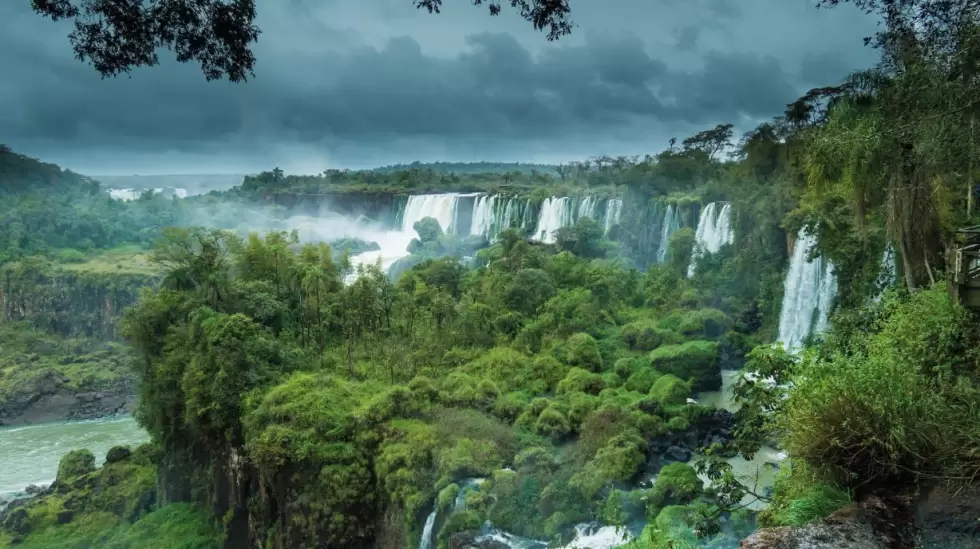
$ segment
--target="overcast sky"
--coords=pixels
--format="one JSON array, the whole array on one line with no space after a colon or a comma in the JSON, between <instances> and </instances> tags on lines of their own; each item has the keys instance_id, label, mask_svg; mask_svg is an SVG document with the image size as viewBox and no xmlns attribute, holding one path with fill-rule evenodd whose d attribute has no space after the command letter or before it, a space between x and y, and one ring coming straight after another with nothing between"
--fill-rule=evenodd
<instances>
[{"instance_id":1,"label":"overcast sky","mask_svg":"<svg viewBox=\"0 0 980 549\"><path fill-rule=\"evenodd\" d=\"M497 18L466 0L445 0L444 13L435 16L412 8L412 0L258 0L261 37L256 47L256 75L246 83L206 82L197 65L173 63L171 52L162 52L160 66L134 71L133 76L102 80L91 67L75 60L66 36L71 27L34 15L29 0L3 0L0 13L0 143L87 174L255 172L279 166L291 173L316 173L328 168L360 168L415 160L559 162L601 154L647 154L664 149L669 141L727 121L744 131L782 112L785 105L812 87L836 84L851 71L872 66L878 56L861 41L875 30L875 21L848 6L830 10L813 8L816 0L569 0L577 27L572 35L552 43L509 10Z\"/></svg>"}]
</instances>

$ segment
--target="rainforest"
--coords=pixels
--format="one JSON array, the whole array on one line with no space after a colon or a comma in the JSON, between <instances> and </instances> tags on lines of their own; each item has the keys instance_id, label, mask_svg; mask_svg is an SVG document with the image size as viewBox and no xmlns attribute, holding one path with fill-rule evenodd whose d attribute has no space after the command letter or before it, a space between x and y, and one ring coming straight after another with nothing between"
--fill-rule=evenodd
<instances>
[{"instance_id":1,"label":"rainforest","mask_svg":"<svg viewBox=\"0 0 980 549\"><path fill-rule=\"evenodd\" d=\"M597 157L567 164L421 163L293 176L277 168L224 183L100 181L0 146L0 469L0 548L50 549L119 548L591 549L976 547L980 453L980 327L970 288L977 275L974 119L979 95L972 78L977 46L973 33L924 33L911 48L906 34L882 35L883 63L790 103L784 114L738 137L731 123L710 127L647 157Z\"/></svg>"}]
</instances>

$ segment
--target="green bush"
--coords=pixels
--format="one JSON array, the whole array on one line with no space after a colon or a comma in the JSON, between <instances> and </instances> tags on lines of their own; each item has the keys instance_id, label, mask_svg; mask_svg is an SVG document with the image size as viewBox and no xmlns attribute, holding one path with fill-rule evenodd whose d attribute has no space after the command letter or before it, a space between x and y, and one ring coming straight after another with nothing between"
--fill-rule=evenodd
<instances>
[{"instance_id":1,"label":"green bush","mask_svg":"<svg viewBox=\"0 0 980 549\"><path fill-rule=\"evenodd\" d=\"M669 345L663 346L651 352L649 356L653 368L666 374L672 374L682 379L688 380L693 379L692 389L696 391L716 390L721 387L721 376L718 361L718 344L710 341L689 341L679 345Z\"/></svg>"},{"instance_id":2,"label":"green bush","mask_svg":"<svg viewBox=\"0 0 980 549\"><path fill-rule=\"evenodd\" d=\"M569 365L590 371L597 372L601 370L603 363L596 340L590 335L585 333L578 333L573 335L567 340L565 350L566 361Z\"/></svg>"},{"instance_id":3,"label":"green bush","mask_svg":"<svg viewBox=\"0 0 980 549\"><path fill-rule=\"evenodd\" d=\"M673 405L684 404L691 393L691 388L690 384L671 374L667 374L657 379L650 390L649 395L665 406Z\"/></svg>"},{"instance_id":4,"label":"green bush","mask_svg":"<svg viewBox=\"0 0 980 549\"><path fill-rule=\"evenodd\" d=\"M635 351L651 351L664 344L676 344L681 342L682 338L673 330L658 327L656 322L651 320L644 320L635 322L625 325L622 329L622 337L628 348Z\"/></svg>"},{"instance_id":5,"label":"green bush","mask_svg":"<svg viewBox=\"0 0 980 549\"><path fill-rule=\"evenodd\" d=\"M63 456L60 460L56 479L60 483L69 483L73 480L96 470L95 458L91 451L84 449L71 451Z\"/></svg>"},{"instance_id":6,"label":"green bush","mask_svg":"<svg viewBox=\"0 0 980 549\"><path fill-rule=\"evenodd\" d=\"M559 383L556 391L559 395L578 392L596 395L600 393L605 387L605 383L601 375L579 368L572 368L563 380Z\"/></svg>"},{"instance_id":7,"label":"green bush","mask_svg":"<svg viewBox=\"0 0 980 549\"><path fill-rule=\"evenodd\" d=\"M625 386L628 390L643 393L648 393L653 385L663 374L649 367L645 367L632 375L627 380Z\"/></svg>"}]
</instances>

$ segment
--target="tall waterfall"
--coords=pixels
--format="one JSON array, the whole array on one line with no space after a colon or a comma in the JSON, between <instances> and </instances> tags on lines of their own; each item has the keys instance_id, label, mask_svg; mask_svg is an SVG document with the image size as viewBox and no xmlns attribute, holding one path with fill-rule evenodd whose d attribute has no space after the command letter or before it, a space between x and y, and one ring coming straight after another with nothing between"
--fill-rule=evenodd
<instances>
[{"instance_id":1,"label":"tall waterfall","mask_svg":"<svg viewBox=\"0 0 980 549\"><path fill-rule=\"evenodd\" d=\"M798 233L784 287L784 294L780 316L778 341L782 343L786 349L791 351L800 348L809 336L821 333L827 328L830 310L837 288L836 278L833 271L833 265L821 257L808 262L807 257L810 251L816 244L816 236L809 234L804 227Z\"/></svg>"},{"instance_id":2,"label":"tall waterfall","mask_svg":"<svg viewBox=\"0 0 980 549\"><path fill-rule=\"evenodd\" d=\"M696 230L695 245L687 273L688 277L693 276L696 268L696 260L705 253L717 253L723 245L733 243L734 235L731 224L731 214L732 208L730 203L711 202L701 212Z\"/></svg>"},{"instance_id":3,"label":"tall waterfall","mask_svg":"<svg viewBox=\"0 0 980 549\"><path fill-rule=\"evenodd\" d=\"M457 217L459 200L463 197L474 196L455 193L416 195L409 197L401 218L400 229L385 232L374 239L380 245L380 250L365 252L350 258L352 266L375 264L380 258L382 271L387 272L397 260L409 255L407 249L412 240L418 236L414 229L414 223L428 217L436 219L444 232L452 232L458 223ZM356 273L352 273L349 279L356 277Z\"/></svg>"},{"instance_id":4,"label":"tall waterfall","mask_svg":"<svg viewBox=\"0 0 980 549\"><path fill-rule=\"evenodd\" d=\"M419 549L430 549L432 546L433 530L438 511L438 499L434 504L433 511L428 516L424 525L419 544Z\"/></svg>"},{"instance_id":5,"label":"tall waterfall","mask_svg":"<svg viewBox=\"0 0 980 549\"><path fill-rule=\"evenodd\" d=\"M548 197L543 203L539 215L536 230L535 228L534 238L546 243L555 243L555 231L561 228L574 224L575 221L574 212L572 208L572 199L568 197Z\"/></svg>"},{"instance_id":6,"label":"tall waterfall","mask_svg":"<svg viewBox=\"0 0 980 549\"><path fill-rule=\"evenodd\" d=\"M527 198L480 194L475 201L469 234L486 237L490 240L494 240L503 231L510 228L515 228L527 234L533 228L534 220L533 204L531 200Z\"/></svg>"},{"instance_id":7,"label":"tall waterfall","mask_svg":"<svg viewBox=\"0 0 980 549\"><path fill-rule=\"evenodd\" d=\"M603 220L604 230L607 234L611 230L613 226L618 224L620 221L623 204L623 200L618 198L614 198L607 200Z\"/></svg>"},{"instance_id":8,"label":"tall waterfall","mask_svg":"<svg viewBox=\"0 0 980 549\"><path fill-rule=\"evenodd\" d=\"M459 199L465 195L453 193L447 194L414 195L409 197L404 211L401 225L403 232L412 233L414 224L424 218L431 217L438 221L444 232L451 232L455 225Z\"/></svg>"},{"instance_id":9,"label":"tall waterfall","mask_svg":"<svg viewBox=\"0 0 980 549\"><path fill-rule=\"evenodd\" d=\"M669 242L671 235L680 228L680 216L677 208L672 204L668 204L664 216L662 223L662 227L659 246L657 256L657 263L662 264L666 261L669 248Z\"/></svg>"}]
</instances>

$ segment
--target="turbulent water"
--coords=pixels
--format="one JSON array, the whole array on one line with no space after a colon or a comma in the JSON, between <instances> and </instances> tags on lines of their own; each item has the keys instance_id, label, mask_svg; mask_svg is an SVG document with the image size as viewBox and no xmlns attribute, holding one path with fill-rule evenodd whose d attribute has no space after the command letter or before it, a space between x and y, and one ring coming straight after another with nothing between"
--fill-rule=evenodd
<instances>
[{"instance_id":1,"label":"turbulent water","mask_svg":"<svg viewBox=\"0 0 980 549\"><path fill-rule=\"evenodd\" d=\"M433 511L428 516L424 525L419 544L419 549L429 549L432 545L433 529L438 513L438 500L433 505Z\"/></svg>"},{"instance_id":2,"label":"turbulent water","mask_svg":"<svg viewBox=\"0 0 980 549\"><path fill-rule=\"evenodd\" d=\"M611 230L613 226L618 225L620 221L623 205L622 199L614 198L615 199L610 199L606 202L605 213L603 219L604 229L607 233Z\"/></svg>"},{"instance_id":3,"label":"turbulent water","mask_svg":"<svg viewBox=\"0 0 980 549\"><path fill-rule=\"evenodd\" d=\"M494 241L498 235L505 230L511 228L517 229L526 234L532 229L535 222L533 203L530 199L516 196L491 195L481 194L475 200L469 234L476 236L482 236Z\"/></svg>"},{"instance_id":4,"label":"turbulent water","mask_svg":"<svg viewBox=\"0 0 980 549\"><path fill-rule=\"evenodd\" d=\"M542 204L534 234L534 238L546 243L555 243L555 233L558 229L575 224L574 210L572 208L572 199L568 197L548 197Z\"/></svg>"},{"instance_id":5,"label":"turbulent water","mask_svg":"<svg viewBox=\"0 0 980 549\"><path fill-rule=\"evenodd\" d=\"M811 261L807 260L809 252L816 243L816 236L808 233L805 228L798 233L785 282L783 300L779 324L778 341L782 343L787 350L794 350L800 348L809 336L821 333L827 328L830 310L837 288L837 283L832 264L821 257Z\"/></svg>"},{"instance_id":6,"label":"turbulent water","mask_svg":"<svg viewBox=\"0 0 980 549\"><path fill-rule=\"evenodd\" d=\"M414 228L415 223L427 217L435 218L445 233L451 232L458 224L458 203L461 198L475 196L455 193L416 195L409 197L397 228L377 234L374 240L380 246L379 250L366 252L350 257L351 263L354 267L361 265L371 265L380 261L382 271L387 272L396 261L409 255L408 247L412 240L418 236ZM357 274L351 274L352 279Z\"/></svg>"},{"instance_id":7,"label":"turbulent water","mask_svg":"<svg viewBox=\"0 0 980 549\"><path fill-rule=\"evenodd\" d=\"M731 221L732 208L731 203L711 202L701 212L696 231L695 245L688 269L687 276L693 276L698 258L705 253L717 253L723 245L730 244L734 241L734 234Z\"/></svg>"},{"instance_id":8,"label":"turbulent water","mask_svg":"<svg viewBox=\"0 0 980 549\"><path fill-rule=\"evenodd\" d=\"M62 456L71 450L90 449L96 457L97 465L101 465L108 450L116 445L135 445L148 441L148 436L131 417L81 422L56 423L0 429L0 500L9 500L30 484L41 485L49 484L55 479L59 462Z\"/></svg>"}]
</instances>

